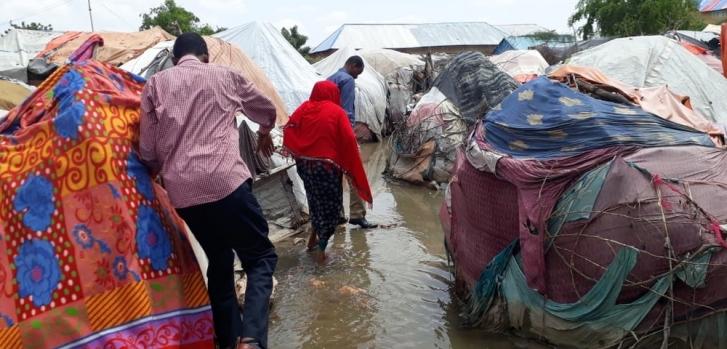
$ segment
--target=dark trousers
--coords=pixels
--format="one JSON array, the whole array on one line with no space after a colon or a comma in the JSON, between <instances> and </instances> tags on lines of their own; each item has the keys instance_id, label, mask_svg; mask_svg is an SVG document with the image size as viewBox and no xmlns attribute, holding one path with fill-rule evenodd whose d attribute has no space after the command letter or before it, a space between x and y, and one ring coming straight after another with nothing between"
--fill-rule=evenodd
<instances>
[{"instance_id":1,"label":"dark trousers","mask_svg":"<svg viewBox=\"0 0 727 349\"><path fill-rule=\"evenodd\" d=\"M204 251L209 261L207 273L208 281L208 291L212 308L215 332L220 348L234 347L238 338L250 337L256 339L263 348L267 348L267 341L269 310L269 300L272 290L272 278L277 262L277 256L273 245L268 237L268 226L261 209L251 190L251 181L247 181L227 197L220 201L176 210L188 225ZM233 250L237 255L247 276L247 284L242 320L235 291L233 269L234 257Z\"/></svg>"}]
</instances>

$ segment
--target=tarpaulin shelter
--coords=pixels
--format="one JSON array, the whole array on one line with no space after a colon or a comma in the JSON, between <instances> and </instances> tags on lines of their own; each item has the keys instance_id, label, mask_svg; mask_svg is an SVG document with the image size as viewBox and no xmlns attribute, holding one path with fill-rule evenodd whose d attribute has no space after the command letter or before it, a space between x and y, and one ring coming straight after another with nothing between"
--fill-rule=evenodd
<instances>
[{"instance_id":1,"label":"tarpaulin shelter","mask_svg":"<svg viewBox=\"0 0 727 349\"><path fill-rule=\"evenodd\" d=\"M451 22L447 23L421 23L389 24L385 23L367 24L356 23L344 24L310 51L312 55L326 55L343 48L348 47L360 49L386 48L413 54L424 54L432 52L457 54L462 52L475 50L489 53L497 46L504 37L516 34L507 34L499 28L484 22ZM514 32L520 32L533 30L531 26L510 29Z\"/></svg>"},{"instance_id":2,"label":"tarpaulin shelter","mask_svg":"<svg viewBox=\"0 0 727 349\"><path fill-rule=\"evenodd\" d=\"M721 74L723 74L723 70L721 58L719 35L711 32L689 31L670 31L664 35L675 40L691 53L693 54L709 66Z\"/></svg>"},{"instance_id":3,"label":"tarpaulin shelter","mask_svg":"<svg viewBox=\"0 0 727 349\"><path fill-rule=\"evenodd\" d=\"M676 42L663 36L647 36L616 39L594 48L579 53L570 58L569 64L594 67L609 74L613 78L636 87L650 87L666 85L677 94L690 97L694 109L710 120L720 123L727 123L727 99L722 98L721 91L727 91L727 80Z\"/></svg>"},{"instance_id":4,"label":"tarpaulin shelter","mask_svg":"<svg viewBox=\"0 0 727 349\"><path fill-rule=\"evenodd\" d=\"M23 81L27 81L26 68L29 61L45 48L46 44L54 38L63 34L62 32L52 31L41 31L17 29L12 28L7 32L0 35L0 75L9 77Z\"/></svg>"},{"instance_id":5,"label":"tarpaulin shelter","mask_svg":"<svg viewBox=\"0 0 727 349\"><path fill-rule=\"evenodd\" d=\"M391 133L396 126L401 123L409 110L409 106L412 102L414 92L420 82L425 76L425 62L417 56L386 49L364 49L357 52L373 69L383 75L388 89L386 115L383 133Z\"/></svg>"},{"instance_id":6,"label":"tarpaulin shelter","mask_svg":"<svg viewBox=\"0 0 727 349\"><path fill-rule=\"evenodd\" d=\"M356 51L356 54L361 56L374 70L382 75L385 79L390 80L396 76L402 69L416 69L424 66L424 61L418 56L404 53L388 49L363 49Z\"/></svg>"},{"instance_id":7,"label":"tarpaulin shelter","mask_svg":"<svg viewBox=\"0 0 727 349\"><path fill-rule=\"evenodd\" d=\"M365 69L362 74L358 76L355 82L356 89L355 104L355 114L356 124L355 129L357 138L369 141L380 139L382 135L382 130L384 123L387 101L387 86L384 77L378 72L363 57ZM351 48L341 48L326 58L313 65L322 76L327 77L332 75L344 67L346 61L350 57L358 54L357 51ZM365 129L357 124L361 123Z\"/></svg>"},{"instance_id":8,"label":"tarpaulin shelter","mask_svg":"<svg viewBox=\"0 0 727 349\"><path fill-rule=\"evenodd\" d=\"M187 233L163 189L153 181L137 154L142 78L95 60L62 66L0 125L0 289L0 342L4 348L80 348L117 346L169 348L212 348L214 335L211 312L203 278L189 244Z\"/></svg>"},{"instance_id":9,"label":"tarpaulin shelter","mask_svg":"<svg viewBox=\"0 0 727 349\"><path fill-rule=\"evenodd\" d=\"M655 115L628 101L621 103L600 99L601 95L579 92L559 82L541 77L522 86L486 115L457 157L455 172L441 212L447 249L453 257L458 285L468 290L466 321L470 324L497 331L511 330L561 346L601 348L648 343L648 338L679 337L699 348L708 344L723 346L727 341L722 323L726 318L722 290L727 266L723 228L727 219L725 177L725 149L716 147L708 134Z\"/></svg>"},{"instance_id":10,"label":"tarpaulin shelter","mask_svg":"<svg viewBox=\"0 0 727 349\"><path fill-rule=\"evenodd\" d=\"M534 50L512 50L489 57L490 61L503 71L505 72L518 82L523 83L531 80L536 77L544 74L549 65L538 51Z\"/></svg>"},{"instance_id":11,"label":"tarpaulin shelter","mask_svg":"<svg viewBox=\"0 0 727 349\"><path fill-rule=\"evenodd\" d=\"M452 59L435 81L432 89L421 98L404 124L397 128L391 138L393 149L387 172L393 177L418 184L448 182L451 176L457 149L464 143L469 128L484 116L489 110L497 105L519 86L513 79L488 60L483 54L476 52L465 52Z\"/></svg>"},{"instance_id":12,"label":"tarpaulin shelter","mask_svg":"<svg viewBox=\"0 0 727 349\"><path fill-rule=\"evenodd\" d=\"M290 114L309 98L314 83L323 78L316 71L282 35L279 30L269 23L252 22L215 34L214 36L237 46L263 70L285 103L287 109Z\"/></svg>"},{"instance_id":13,"label":"tarpaulin shelter","mask_svg":"<svg viewBox=\"0 0 727 349\"><path fill-rule=\"evenodd\" d=\"M84 32L67 32L60 36L55 38L46 45L45 49L37 54L37 57L46 58L48 62L60 65L65 63L72 53L94 35L100 36L103 40L103 46L98 47L95 51L94 56L95 60L113 65L118 66L140 55L148 49L163 41L174 40L173 36L162 29L158 27L138 32L100 32L96 33Z\"/></svg>"}]
</instances>

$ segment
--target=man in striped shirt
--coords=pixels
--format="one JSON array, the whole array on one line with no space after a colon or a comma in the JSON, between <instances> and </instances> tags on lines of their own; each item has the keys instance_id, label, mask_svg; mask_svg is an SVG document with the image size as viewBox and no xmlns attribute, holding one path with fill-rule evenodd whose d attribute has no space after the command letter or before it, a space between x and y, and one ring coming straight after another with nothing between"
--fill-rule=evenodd
<instances>
[{"instance_id":1,"label":"man in striped shirt","mask_svg":"<svg viewBox=\"0 0 727 349\"><path fill-rule=\"evenodd\" d=\"M272 289L272 276L278 260L274 247L268 237L268 227L259 205L251 190L251 175L239 152L239 135L235 125L235 114L241 112L261 126L258 132L258 150L269 156L274 149L269 133L274 126L276 114L274 105L241 75L225 67L209 64L206 42L198 34L186 33L176 39L173 49L175 67L160 72L151 77L143 90L140 138L140 157L151 169L153 173L161 176L172 203L190 228L203 249L209 261L207 276L216 337L220 348L267 348L269 300ZM234 287L233 260L236 252L247 275L247 284L242 321Z\"/></svg>"}]
</instances>

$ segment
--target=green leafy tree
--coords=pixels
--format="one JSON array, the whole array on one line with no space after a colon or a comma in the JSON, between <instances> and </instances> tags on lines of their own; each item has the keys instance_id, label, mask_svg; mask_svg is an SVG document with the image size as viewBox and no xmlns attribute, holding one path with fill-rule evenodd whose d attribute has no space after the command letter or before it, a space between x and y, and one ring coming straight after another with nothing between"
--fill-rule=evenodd
<instances>
[{"instance_id":1,"label":"green leafy tree","mask_svg":"<svg viewBox=\"0 0 727 349\"><path fill-rule=\"evenodd\" d=\"M300 54L304 56L308 56L310 52L310 47L306 46L305 45L308 40L308 37L300 33L296 25L289 29L285 28L282 28L281 33L285 38Z\"/></svg>"},{"instance_id":2,"label":"green leafy tree","mask_svg":"<svg viewBox=\"0 0 727 349\"><path fill-rule=\"evenodd\" d=\"M191 12L180 6L178 6L174 0L165 0L163 4L157 7L153 8L147 13L141 15L142 20L142 24L139 29L146 30L156 26L160 27L171 34L177 36L187 32L195 32L201 35L211 35L226 29L222 27L214 28L208 24L201 25L198 17Z\"/></svg>"},{"instance_id":3,"label":"green leafy tree","mask_svg":"<svg viewBox=\"0 0 727 349\"><path fill-rule=\"evenodd\" d=\"M37 22L33 22L25 23L24 21L19 24L14 23L10 22L10 24L11 28L18 29L32 30L43 31L52 31L54 26L50 25L45 25ZM11 30L9 29L4 32L7 33Z\"/></svg>"},{"instance_id":4,"label":"green leafy tree","mask_svg":"<svg viewBox=\"0 0 727 349\"><path fill-rule=\"evenodd\" d=\"M599 34L605 36L616 37L661 34L667 30L684 29L698 30L705 24L700 18L696 5L696 1L690 0L579 0L574 13L569 19L569 25L582 24L578 30L585 40Z\"/></svg>"},{"instance_id":5,"label":"green leafy tree","mask_svg":"<svg viewBox=\"0 0 727 349\"><path fill-rule=\"evenodd\" d=\"M527 36L543 42L549 43L556 42L569 42L573 41L573 37L570 35L558 34L556 31L553 30L549 31L543 31L537 32L527 35Z\"/></svg>"}]
</instances>

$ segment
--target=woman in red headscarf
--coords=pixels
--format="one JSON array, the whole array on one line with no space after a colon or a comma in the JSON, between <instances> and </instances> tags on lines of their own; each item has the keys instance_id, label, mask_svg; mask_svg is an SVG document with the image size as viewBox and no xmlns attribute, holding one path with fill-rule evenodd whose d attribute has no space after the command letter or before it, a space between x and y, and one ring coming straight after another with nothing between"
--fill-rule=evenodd
<instances>
[{"instance_id":1,"label":"woman in red headscarf","mask_svg":"<svg viewBox=\"0 0 727 349\"><path fill-rule=\"evenodd\" d=\"M306 191L313 231L309 240L308 247L312 250L317 245L320 251L324 251L337 226L342 208L342 174L348 175L361 198L372 204L372 196L364 170L355 136L345 111L339 106L340 94L338 87L330 81L321 81L314 85L310 99L301 105L293 114L284 129L284 146L296 159L298 173L303 180Z\"/></svg>"}]
</instances>

